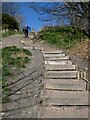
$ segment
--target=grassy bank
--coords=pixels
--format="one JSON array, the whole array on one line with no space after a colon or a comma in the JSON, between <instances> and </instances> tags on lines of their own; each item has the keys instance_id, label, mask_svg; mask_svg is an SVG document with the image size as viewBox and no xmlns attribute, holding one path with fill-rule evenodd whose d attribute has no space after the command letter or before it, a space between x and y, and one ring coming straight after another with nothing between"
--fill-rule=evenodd
<instances>
[{"instance_id":1,"label":"grassy bank","mask_svg":"<svg viewBox=\"0 0 90 120\"><path fill-rule=\"evenodd\" d=\"M3 38L13 35L18 33L14 31L13 31L7 31L2 33L2 38Z\"/></svg>"},{"instance_id":2,"label":"grassy bank","mask_svg":"<svg viewBox=\"0 0 90 120\"><path fill-rule=\"evenodd\" d=\"M80 42L88 37L87 36L84 32L85 31L82 31L75 27L71 26L62 26L60 27L46 27L44 28L38 33L39 39L44 40L46 42L54 45L61 48L70 48L74 46L77 42Z\"/></svg>"},{"instance_id":3,"label":"grassy bank","mask_svg":"<svg viewBox=\"0 0 90 120\"><path fill-rule=\"evenodd\" d=\"M10 89L11 88L5 87L4 86L8 85L9 79L11 77L14 75L15 70L20 70L18 69L24 68L26 63L30 62L31 58L30 60L30 56L33 54L31 52L25 49L21 49L16 47L17 46L14 46L10 47L6 47L2 49L2 87L3 99L2 97L3 102L6 102L10 99L6 97L9 93Z\"/></svg>"},{"instance_id":4,"label":"grassy bank","mask_svg":"<svg viewBox=\"0 0 90 120\"><path fill-rule=\"evenodd\" d=\"M11 31L7 31L2 33L2 38L3 38L14 35L15 34L20 34L24 33L20 31L20 32Z\"/></svg>"}]
</instances>

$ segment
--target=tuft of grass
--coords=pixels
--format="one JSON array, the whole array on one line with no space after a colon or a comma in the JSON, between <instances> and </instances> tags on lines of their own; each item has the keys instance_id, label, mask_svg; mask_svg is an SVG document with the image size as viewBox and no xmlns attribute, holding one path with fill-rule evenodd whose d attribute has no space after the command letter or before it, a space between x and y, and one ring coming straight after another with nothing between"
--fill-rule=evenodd
<instances>
[{"instance_id":1,"label":"tuft of grass","mask_svg":"<svg viewBox=\"0 0 90 120\"><path fill-rule=\"evenodd\" d=\"M3 38L13 35L18 33L14 31L13 31L7 31L2 33L2 38Z\"/></svg>"},{"instance_id":2,"label":"tuft of grass","mask_svg":"<svg viewBox=\"0 0 90 120\"><path fill-rule=\"evenodd\" d=\"M9 90L11 89L7 88L3 87L7 85L9 81L6 80L10 80L8 78L13 76L14 73L12 72L14 67L16 69L20 69L24 67L25 67L26 63L29 63L31 61L30 56L32 56L32 53L29 51L25 49L21 49L16 47L17 46L9 46L11 47L6 47L2 49L2 91L4 98L3 96L2 101L5 102L9 101L9 98L4 97L11 91Z\"/></svg>"},{"instance_id":3,"label":"tuft of grass","mask_svg":"<svg viewBox=\"0 0 90 120\"><path fill-rule=\"evenodd\" d=\"M84 39L88 38L88 37L84 32L77 28L73 26L58 26L56 27L46 27L44 28L38 33L39 39L44 40L44 41L54 45L61 48L66 48L67 49L72 47L78 42Z\"/></svg>"}]
</instances>

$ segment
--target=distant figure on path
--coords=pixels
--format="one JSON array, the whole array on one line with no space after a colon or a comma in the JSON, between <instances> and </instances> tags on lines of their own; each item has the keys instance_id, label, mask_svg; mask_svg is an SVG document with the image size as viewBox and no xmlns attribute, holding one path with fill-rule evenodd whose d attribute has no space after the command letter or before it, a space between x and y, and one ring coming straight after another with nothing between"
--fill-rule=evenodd
<instances>
[{"instance_id":1,"label":"distant figure on path","mask_svg":"<svg viewBox=\"0 0 90 120\"><path fill-rule=\"evenodd\" d=\"M25 37L26 38L30 37L28 35L28 31L32 29L28 26L25 26L23 29L23 30Z\"/></svg>"}]
</instances>

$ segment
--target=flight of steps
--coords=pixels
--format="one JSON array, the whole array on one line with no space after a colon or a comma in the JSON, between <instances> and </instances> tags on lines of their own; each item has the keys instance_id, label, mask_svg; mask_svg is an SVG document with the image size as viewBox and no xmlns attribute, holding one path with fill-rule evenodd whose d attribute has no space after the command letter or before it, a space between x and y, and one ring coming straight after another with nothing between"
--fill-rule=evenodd
<instances>
[{"instance_id":1,"label":"flight of steps","mask_svg":"<svg viewBox=\"0 0 90 120\"><path fill-rule=\"evenodd\" d=\"M79 72L77 69L76 65L73 64L71 60L70 62L69 56L66 56L64 52L59 50L55 51L43 51L44 58L45 62L45 78L43 82L44 84L45 92L42 96L44 103L41 116L43 118L79 118L83 118L83 117L87 118L88 116L88 92L86 89L86 82L79 77ZM79 109L77 108L78 106L79 108Z\"/></svg>"}]
</instances>

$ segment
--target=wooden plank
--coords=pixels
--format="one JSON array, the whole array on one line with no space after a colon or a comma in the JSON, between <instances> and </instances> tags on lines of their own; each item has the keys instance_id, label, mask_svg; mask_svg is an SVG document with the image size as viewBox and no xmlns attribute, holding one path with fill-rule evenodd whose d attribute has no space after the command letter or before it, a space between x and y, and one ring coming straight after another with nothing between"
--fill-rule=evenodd
<instances>
[{"instance_id":1,"label":"wooden plank","mask_svg":"<svg viewBox=\"0 0 90 120\"><path fill-rule=\"evenodd\" d=\"M61 90L86 90L86 82L83 80L79 80L75 79L77 80L73 79L71 80L69 79L46 79L44 80L45 86L45 88L48 89Z\"/></svg>"},{"instance_id":2,"label":"wooden plank","mask_svg":"<svg viewBox=\"0 0 90 120\"><path fill-rule=\"evenodd\" d=\"M45 64L52 65L68 65L66 64L72 65L72 61L68 60L69 61L45 61Z\"/></svg>"},{"instance_id":3,"label":"wooden plank","mask_svg":"<svg viewBox=\"0 0 90 120\"><path fill-rule=\"evenodd\" d=\"M58 61L61 60L59 61L64 60L69 60L69 56L63 56L59 57L44 57L45 60L56 61Z\"/></svg>"},{"instance_id":4,"label":"wooden plank","mask_svg":"<svg viewBox=\"0 0 90 120\"><path fill-rule=\"evenodd\" d=\"M76 68L76 66L75 65L71 65L68 61L69 64L64 65L60 65L54 64L55 65L51 64L53 65L46 64L45 67L46 70L75 70ZM72 62L71 61L71 63L72 63Z\"/></svg>"},{"instance_id":5,"label":"wooden plank","mask_svg":"<svg viewBox=\"0 0 90 120\"><path fill-rule=\"evenodd\" d=\"M45 75L46 75L46 78L68 78L66 79L71 78L77 78L77 71L47 71Z\"/></svg>"},{"instance_id":6,"label":"wooden plank","mask_svg":"<svg viewBox=\"0 0 90 120\"><path fill-rule=\"evenodd\" d=\"M64 52L63 54L44 54L44 57L48 58L46 57L53 57L51 58L56 57L60 57L65 56Z\"/></svg>"},{"instance_id":7,"label":"wooden plank","mask_svg":"<svg viewBox=\"0 0 90 120\"><path fill-rule=\"evenodd\" d=\"M57 50L55 51L43 51L43 54L59 54L64 52L61 50Z\"/></svg>"},{"instance_id":8,"label":"wooden plank","mask_svg":"<svg viewBox=\"0 0 90 120\"><path fill-rule=\"evenodd\" d=\"M53 90L47 90L46 93L46 97L45 95L46 100L46 104L49 105L88 105L88 92L86 91L59 91L55 90L57 91Z\"/></svg>"}]
</instances>

